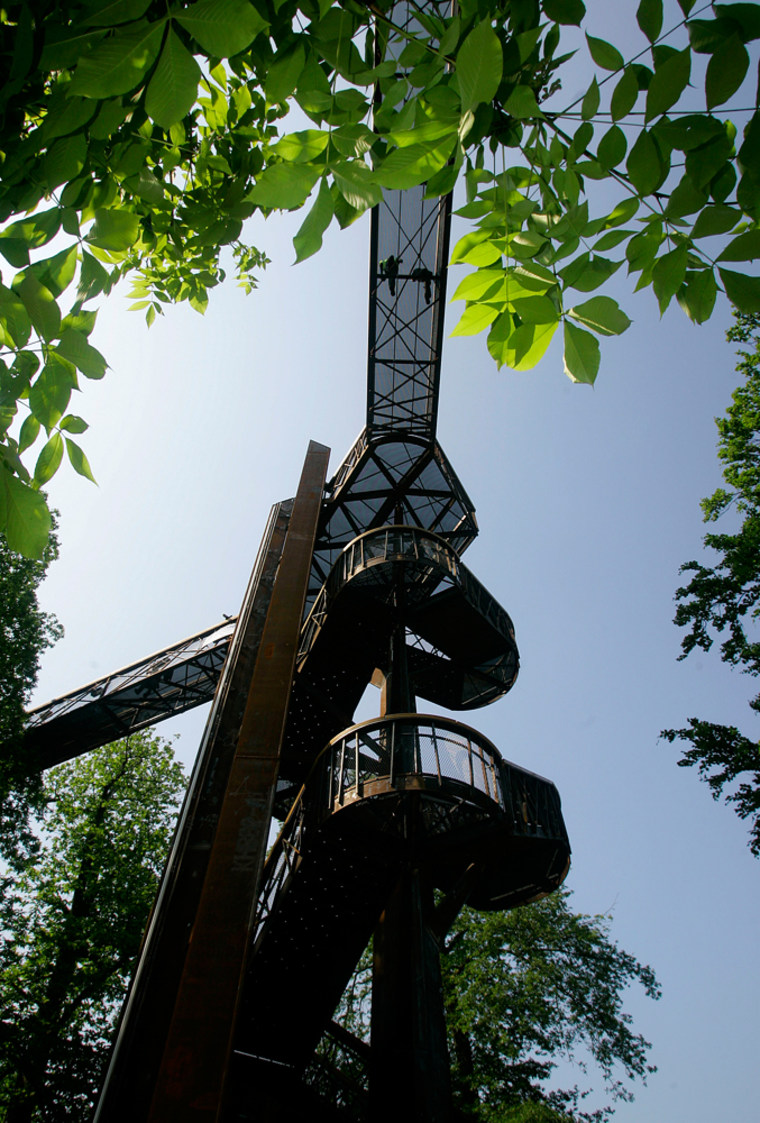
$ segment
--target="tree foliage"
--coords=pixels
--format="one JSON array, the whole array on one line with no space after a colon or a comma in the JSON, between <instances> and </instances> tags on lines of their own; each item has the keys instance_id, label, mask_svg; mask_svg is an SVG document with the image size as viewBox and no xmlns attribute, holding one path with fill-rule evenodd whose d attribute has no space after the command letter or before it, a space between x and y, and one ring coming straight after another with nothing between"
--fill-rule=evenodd
<instances>
[{"instance_id":1,"label":"tree foliage","mask_svg":"<svg viewBox=\"0 0 760 1123\"><path fill-rule=\"evenodd\" d=\"M101 1081L114 1021L125 992L168 847L185 778L169 744L150 732L143 732L90 753L87 757L52 769L44 778L45 805L39 820L40 844L38 853L24 862L17 877L4 877L0 914L0 1112L9 1123L86 1118Z\"/></svg>"},{"instance_id":2,"label":"tree foliage","mask_svg":"<svg viewBox=\"0 0 760 1123\"><path fill-rule=\"evenodd\" d=\"M30 807L39 797L39 775L30 771L23 747L23 734L26 707L37 677L40 655L62 635L62 630L55 617L40 610L37 598L37 590L51 561L56 558L58 550L57 539L53 531L39 562L12 553L4 538L0 537L0 747L0 855L12 860L21 837L28 838L27 819Z\"/></svg>"},{"instance_id":3,"label":"tree foliage","mask_svg":"<svg viewBox=\"0 0 760 1123\"><path fill-rule=\"evenodd\" d=\"M721 637L721 659L751 677L760 675L760 641L757 637L757 622L760 617L760 314L738 315L736 325L727 333L729 340L753 345L751 351L740 351L738 369L745 381L736 389L726 416L716 420L719 434L718 448L725 484L702 502L705 522L713 523L731 510L741 521L735 533L708 532L703 545L718 557L712 566L691 560L680 571L691 575L688 583L677 590L678 605L674 622L689 629L682 641L682 659L696 648L709 652L717 635ZM760 743L745 736L736 728L690 717L687 728L662 731L670 743L677 739L691 744L678 763L683 766L697 766L700 775L707 781L716 799L728 789L727 801L734 804L738 816L750 820L750 849L760 858ZM760 692L749 703L752 710L760 713Z\"/></svg>"},{"instance_id":4,"label":"tree foliage","mask_svg":"<svg viewBox=\"0 0 760 1123\"><path fill-rule=\"evenodd\" d=\"M611 1106L587 1114L578 1109L588 1090L573 1086L558 1090L553 1075L561 1061L570 1061L582 1069L587 1061L594 1061L601 1075L605 1093L613 1100L631 1100L630 1083L655 1071L648 1063L649 1043L631 1028L631 1017L622 1007L626 988L637 982L651 998L659 998L659 988L652 970L618 947L609 934L609 917L575 914L570 907L570 893L564 889L533 904L508 912L480 913L464 908L446 941L441 960L455 1106L465 1118L507 1123L559 1123L563 1120L608 1118ZM368 1040L372 959L366 954L342 1001L337 1019L354 1033Z\"/></svg>"},{"instance_id":5,"label":"tree foliage","mask_svg":"<svg viewBox=\"0 0 760 1123\"><path fill-rule=\"evenodd\" d=\"M520 371L536 365L562 323L566 372L575 381L593 383L600 363L599 339L625 330L630 321L611 296L596 292L625 264L639 287L652 288L662 313L674 297L698 324L709 317L720 288L742 312L760 311L760 279L744 272L760 251L760 113L750 105L742 135L723 113L750 71L750 53L760 36L760 15L754 3L717 4L694 11L694 0L641 0L637 10L641 41L624 52L589 32L578 40L586 12L582 0L461 0L456 17L431 4L406 29L395 24L393 8L351 0L155 0L10 0L0 12L1 112L0 252L10 268L0 289L0 340L6 352L1 375L0 522L14 549L39 554L50 524L41 490L66 456L76 471L91 478L91 468L76 438L88 426L69 406L80 379L102 378L108 363L89 340L96 319L92 303L130 273L135 303L151 320L168 301L187 300L200 311L224 273L220 251L229 246L243 285L266 259L242 239L244 221L254 213L310 207L295 241L297 261L317 251L331 222L346 226L381 199L383 191L424 185L427 196L445 194L464 176L468 200L458 213L471 224L451 260L473 267L453 296L466 302L457 333L488 331L487 348L497 363ZM559 46L569 30L591 82L582 98L564 102L560 85L574 52ZM281 122L294 104L310 126L289 132Z\"/></svg>"}]
</instances>

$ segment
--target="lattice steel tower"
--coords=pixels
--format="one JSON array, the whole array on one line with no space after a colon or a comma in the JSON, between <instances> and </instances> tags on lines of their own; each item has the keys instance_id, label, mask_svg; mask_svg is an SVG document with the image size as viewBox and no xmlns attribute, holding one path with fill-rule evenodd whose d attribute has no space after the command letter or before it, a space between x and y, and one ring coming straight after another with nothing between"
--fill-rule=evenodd
<instances>
[{"instance_id":1,"label":"lattice steel tower","mask_svg":"<svg viewBox=\"0 0 760 1123\"><path fill-rule=\"evenodd\" d=\"M453 711L476 709L506 694L518 674L518 654L510 617L461 562L461 555L478 533L472 504L435 438L451 200L426 200L422 189L389 192L372 214L367 425L330 483L325 483L329 450L311 443L296 497L273 507L239 617L31 713L28 744L45 767L208 700L214 701L167 867L123 1016L96 1120L115 1121L371 1120L452 1120L438 944L464 903L485 910L510 908L556 889L568 871L569 846L556 789L549 781L507 762L487 739L460 721L416 712L418 697ZM374 935L371 1041L360 1042L331 1020L363 950ZM327 1034L366 1077L348 1081L321 1059L318 1045ZM354 713L370 680L381 687L380 717L354 725ZM267 837L273 815L284 824L266 860ZM393 20L414 23L411 10L397 4Z\"/></svg>"}]
</instances>

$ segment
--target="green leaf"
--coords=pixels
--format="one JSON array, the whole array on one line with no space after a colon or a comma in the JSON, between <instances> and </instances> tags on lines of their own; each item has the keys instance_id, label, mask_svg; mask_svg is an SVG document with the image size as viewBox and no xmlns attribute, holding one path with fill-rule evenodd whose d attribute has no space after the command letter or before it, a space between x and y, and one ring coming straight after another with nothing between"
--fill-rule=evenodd
<instances>
[{"instance_id":1,"label":"green leaf","mask_svg":"<svg viewBox=\"0 0 760 1123\"><path fill-rule=\"evenodd\" d=\"M53 295L57 299L69 285L75 276L78 254L77 246L73 245L48 259L44 259L31 266L30 270L37 278Z\"/></svg>"},{"instance_id":2,"label":"green leaf","mask_svg":"<svg viewBox=\"0 0 760 1123\"><path fill-rule=\"evenodd\" d=\"M267 209L290 210L299 208L307 199L321 174L321 168L306 164L283 163L268 167L258 179L248 198L260 207Z\"/></svg>"},{"instance_id":3,"label":"green leaf","mask_svg":"<svg viewBox=\"0 0 760 1123\"><path fill-rule=\"evenodd\" d=\"M637 21L640 28L651 44L660 36L663 20L663 9L662 0L641 0L637 12Z\"/></svg>"},{"instance_id":4,"label":"green leaf","mask_svg":"<svg viewBox=\"0 0 760 1123\"><path fill-rule=\"evenodd\" d=\"M610 107L613 121L625 118L633 108L638 98L639 92L639 86L635 71L631 66L626 66L622 76L616 84L611 99Z\"/></svg>"},{"instance_id":5,"label":"green leaf","mask_svg":"<svg viewBox=\"0 0 760 1123\"><path fill-rule=\"evenodd\" d=\"M568 25L579 26L585 15L586 11L585 4L580 0L544 0L543 5L544 12L548 18L562 25Z\"/></svg>"},{"instance_id":6,"label":"green leaf","mask_svg":"<svg viewBox=\"0 0 760 1123\"><path fill-rule=\"evenodd\" d=\"M114 26L141 18L145 13L150 5L151 0L110 0L110 2L99 4L96 11L89 14L82 21L85 26Z\"/></svg>"},{"instance_id":7,"label":"green leaf","mask_svg":"<svg viewBox=\"0 0 760 1123\"><path fill-rule=\"evenodd\" d=\"M597 150L597 158L600 164L607 170L614 168L624 159L627 149L627 141L625 135L618 125L613 125L600 140Z\"/></svg>"},{"instance_id":8,"label":"green leaf","mask_svg":"<svg viewBox=\"0 0 760 1123\"><path fill-rule=\"evenodd\" d=\"M608 336L620 334L628 329L631 323L630 319L620 308L614 299L604 296L597 296L570 309L568 314L599 334Z\"/></svg>"},{"instance_id":9,"label":"green leaf","mask_svg":"<svg viewBox=\"0 0 760 1123\"><path fill-rule=\"evenodd\" d=\"M281 103L286 101L294 91L305 66L306 56L303 41L299 39L285 51L279 51L275 56L267 72L265 82L265 93L268 103Z\"/></svg>"},{"instance_id":10,"label":"green leaf","mask_svg":"<svg viewBox=\"0 0 760 1123\"><path fill-rule=\"evenodd\" d=\"M327 148L330 138L330 133L312 129L285 135L274 147L274 152L282 159L287 162L298 163L309 163L318 158Z\"/></svg>"},{"instance_id":11,"label":"green leaf","mask_svg":"<svg viewBox=\"0 0 760 1123\"><path fill-rule=\"evenodd\" d=\"M139 220L136 214L123 210L99 208L95 212L95 221L85 237L85 241L102 249L113 252L122 252L131 248L137 239L139 228Z\"/></svg>"},{"instance_id":12,"label":"green leaf","mask_svg":"<svg viewBox=\"0 0 760 1123\"><path fill-rule=\"evenodd\" d=\"M216 57L232 57L247 47L268 23L247 0L198 0L198 2L183 10L176 17L181 26L193 36L203 50Z\"/></svg>"},{"instance_id":13,"label":"green leaf","mask_svg":"<svg viewBox=\"0 0 760 1123\"><path fill-rule=\"evenodd\" d=\"M301 262L315 253L321 248L323 235L330 223L334 213L334 206L331 192L325 178L320 184L317 197L310 211L293 240L296 253L296 262Z\"/></svg>"},{"instance_id":14,"label":"green leaf","mask_svg":"<svg viewBox=\"0 0 760 1123\"><path fill-rule=\"evenodd\" d=\"M538 324L553 323L559 319L559 313L553 301L547 295L531 295L531 296L514 299L509 302L523 323Z\"/></svg>"},{"instance_id":15,"label":"green leaf","mask_svg":"<svg viewBox=\"0 0 760 1123\"><path fill-rule=\"evenodd\" d=\"M42 164L42 171L47 188L51 190L58 186L76 178L85 165L87 157L88 147L87 140L83 134L63 137L52 144L45 155Z\"/></svg>"},{"instance_id":16,"label":"green leaf","mask_svg":"<svg viewBox=\"0 0 760 1123\"><path fill-rule=\"evenodd\" d=\"M604 40L589 36L586 32L586 39L592 59L601 68L612 71L616 71L622 68L624 64L623 58L619 51L612 45Z\"/></svg>"},{"instance_id":17,"label":"green leaf","mask_svg":"<svg viewBox=\"0 0 760 1123\"><path fill-rule=\"evenodd\" d=\"M31 333L31 323L29 315L24 304L16 293L0 284L0 333L4 338L7 346L14 348L24 347L28 341Z\"/></svg>"},{"instance_id":18,"label":"green leaf","mask_svg":"<svg viewBox=\"0 0 760 1123\"><path fill-rule=\"evenodd\" d=\"M36 330L43 339L48 342L56 336L60 329L61 318L60 311L53 295L47 287L42 284L32 272L17 275L13 285L14 289L20 297Z\"/></svg>"},{"instance_id":19,"label":"green leaf","mask_svg":"<svg viewBox=\"0 0 760 1123\"><path fill-rule=\"evenodd\" d=\"M598 83L596 77L594 77L583 99L581 107L581 116L584 121L590 120L594 117L598 110L600 102L600 92Z\"/></svg>"},{"instance_id":20,"label":"green leaf","mask_svg":"<svg viewBox=\"0 0 760 1123\"><path fill-rule=\"evenodd\" d=\"M504 106L505 111L516 119L529 119L537 117L543 117L543 113L539 108L534 90L528 85L516 85L510 94Z\"/></svg>"},{"instance_id":21,"label":"green leaf","mask_svg":"<svg viewBox=\"0 0 760 1123\"><path fill-rule=\"evenodd\" d=\"M57 353L72 363L88 378L98 380L104 376L107 366L106 361L102 354L89 343L83 334L73 329L68 329L63 332L56 348Z\"/></svg>"},{"instance_id":22,"label":"green leaf","mask_svg":"<svg viewBox=\"0 0 760 1123\"><path fill-rule=\"evenodd\" d=\"M689 82L691 63L691 53L689 48L671 55L660 65L656 68L647 92L645 117L647 121L665 112L678 100Z\"/></svg>"},{"instance_id":23,"label":"green leaf","mask_svg":"<svg viewBox=\"0 0 760 1123\"><path fill-rule=\"evenodd\" d=\"M40 452L34 471L34 480L38 485L42 485L51 479L60 465L64 448L63 438L59 432L54 432Z\"/></svg>"},{"instance_id":24,"label":"green leaf","mask_svg":"<svg viewBox=\"0 0 760 1123\"><path fill-rule=\"evenodd\" d=\"M556 330L558 322L538 325L526 324L516 327L511 313L505 312L497 319L489 333L487 344L489 352L496 361L499 367L506 365L516 370L530 369L536 365L547 349Z\"/></svg>"},{"instance_id":25,"label":"green leaf","mask_svg":"<svg viewBox=\"0 0 760 1123\"><path fill-rule=\"evenodd\" d=\"M742 217L741 211L725 205L706 206L698 216L690 235L693 239L726 233L735 227Z\"/></svg>"},{"instance_id":26,"label":"green leaf","mask_svg":"<svg viewBox=\"0 0 760 1123\"><path fill-rule=\"evenodd\" d=\"M596 337L566 320L564 327L564 371L573 381L590 384L594 383L598 372L600 360L600 349L599 342Z\"/></svg>"},{"instance_id":27,"label":"green leaf","mask_svg":"<svg viewBox=\"0 0 760 1123\"><path fill-rule=\"evenodd\" d=\"M82 255L82 263L77 291L81 300L85 301L108 289L110 281L108 272L100 262L90 254L83 250Z\"/></svg>"},{"instance_id":28,"label":"green leaf","mask_svg":"<svg viewBox=\"0 0 760 1123\"><path fill-rule=\"evenodd\" d=\"M145 108L149 117L164 129L183 119L192 107L196 99L198 86L201 76L200 68L174 31L170 29L158 62L146 91Z\"/></svg>"},{"instance_id":29,"label":"green leaf","mask_svg":"<svg viewBox=\"0 0 760 1123\"><path fill-rule=\"evenodd\" d=\"M434 142L393 149L382 163L378 167L376 173L377 182L383 187L398 189L413 187L426 181L446 163L454 146L454 141L449 137L442 143Z\"/></svg>"},{"instance_id":30,"label":"green leaf","mask_svg":"<svg viewBox=\"0 0 760 1123\"><path fill-rule=\"evenodd\" d=\"M493 305L476 303L472 303L466 307L457 324L451 333L451 337L475 335L481 332L493 322L499 314L499 308Z\"/></svg>"},{"instance_id":31,"label":"green leaf","mask_svg":"<svg viewBox=\"0 0 760 1123\"><path fill-rule=\"evenodd\" d=\"M141 84L150 68L157 58L164 32L164 24L141 21L139 24L105 39L90 53L80 59L69 87L70 93L95 98L104 99L129 92Z\"/></svg>"},{"instance_id":32,"label":"green leaf","mask_svg":"<svg viewBox=\"0 0 760 1123\"><path fill-rule=\"evenodd\" d=\"M744 42L760 39L760 10L756 2L739 2L728 4L713 4L716 15L721 19L729 19L733 22L738 23L740 27L740 33Z\"/></svg>"},{"instance_id":33,"label":"green leaf","mask_svg":"<svg viewBox=\"0 0 760 1123\"><path fill-rule=\"evenodd\" d=\"M739 88L744 80L749 66L749 55L741 39L737 34L733 34L722 43L712 56L707 68L705 83L706 101L708 110L725 103Z\"/></svg>"},{"instance_id":34,"label":"green leaf","mask_svg":"<svg viewBox=\"0 0 760 1123\"><path fill-rule=\"evenodd\" d=\"M724 269L719 269L719 273L727 295L732 304L741 312L748 313L760 313L760 278L747 276L747 275Z\"/></svg>"},{"instance_id":35,"label":"green leaf","mask_svg":"<svg viewBox=\"0 0 760 1123\"><path fill-rule=\"evenodd\" d=\"M26 418L21 427L18 440L18 450L21 454L34 443L40 431L40 422L31 412Z\"/></svg>"},{"instance_id":36,"label":"green leaf","mask_svg":"<svg viewBox=\"0 0 760 1123\"><path fill-rule=\"evenodd\" d=\"M712 269L687 271L684 283L676 294L679 305L693 322L700 324L709 319L715 303L717 291L717 286Z\"/></svg>"},{"instance_id":37,"label":"green leaf","mask_svg":"<svg viewBox=\"0 0 760 1123\"><path fill-rule=\"evenodd\" d=\"M733 239L717 258L717 262L726 261L735 262L755 260L760 256L760 230L755 229L746 232Z\"/></svg>"},{"instance_id":38,"label":"green leaf","mask_svg":"<svg viewBox=\"0 0 760 1123\"><path fill-rule=\"evenodd\" d=\"M487 17L481 21L466 37L458 51L456 59L456 75L463 112L475 108L482 103L489 103L495 95L502 79L503 59L501 44Z\"/></svg>"},{"instance_id":39,"label":"green leaf","mask_svg":"<svg viewBox=\"0 0 760 1123\"><path fill-rule=\"evenodd\" d=\"M86 456L81 448L70 438L65 438L66 449L70 462L77 473L85 477L95 484L97 484Z\"/></svg>"},{"instance_id":40,"label":"green leaf","mask_svg":"<svg viewBox=\"0 0 760 1123\"><path fill-rule=\"evenodd\" d=\"M686 245L680 245L660 257L655 263L652 270L652 285L659 304L661 316L664 313L672 298L684 282L686 268L688 261L688 249Z\"/></svg>"},{"instance_id":41,"label":"green leaf","mask_svg":"<svg viewBox=\"0 0 760 1123\"><path fill-rule=\"evenodd\" d=\"M63 431L79 434L84 433L89 427L87 422L77 415L69 414L62 419L59 424L59 429Z\"/></svg>"},{"instance_id":42,"label":"green leaf","mask_svg":"<svg viewBox=\"0 0 760 1123\"><path fill-rule=\"evenodd\" d=\"M36 559L41 558L48 541L52 523L50 514L44 496L7 471L0 469L0 526L4 531L10 549L26 557Z\"/></svg>"},{"instance_id":43,"label":"green leaf","mask_svg":"<svg viewBox=\"0 0 760 1123\"><path fill-rule=\"evenodd\" d=\"M646 130L642 130L630 151L626 165L629 176L634 186L640 195L650 195L660 183L662 174L659 152L651 133Z\"/></svg>"},{"instance_id":44,"label":"green leaf","mask_svg":"<svg viewBox=\"0 0 760 1123\"><path fill-rule=\"evenodd\" d=\"M53 352L29 390L29 405L34 415L48 432L57 424L67 408L72 391L76 385L73 366Z\"/></svg>"}]
</instances>

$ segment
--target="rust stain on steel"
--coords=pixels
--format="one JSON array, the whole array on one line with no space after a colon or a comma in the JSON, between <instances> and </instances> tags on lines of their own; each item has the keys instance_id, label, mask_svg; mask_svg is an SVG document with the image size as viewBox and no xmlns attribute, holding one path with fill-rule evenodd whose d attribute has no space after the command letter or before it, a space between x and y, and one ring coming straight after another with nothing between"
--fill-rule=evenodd
<instances>
[{"instance_id":1,"label":"rust stain on steel","mask_svg":"<svg viewBox=\"0 0 760 1123\"><path fill-rule=\"evenodd\" d=\"M253 913L264 856L305 597L330 449L311 441L308 450L274 587L240 728L239 737L193 929L178 996L149 1116L150 1123L208 1123L218 1117L232 1037L239 989L245 968Z\"/></svg>"}]
</instances>

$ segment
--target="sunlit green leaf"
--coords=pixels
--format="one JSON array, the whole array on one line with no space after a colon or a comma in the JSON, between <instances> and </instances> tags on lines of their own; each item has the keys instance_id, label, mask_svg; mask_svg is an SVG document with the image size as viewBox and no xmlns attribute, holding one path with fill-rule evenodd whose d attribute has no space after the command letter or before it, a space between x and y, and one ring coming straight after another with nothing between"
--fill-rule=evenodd
<instances>
[{"instance_id":1,"label":"sunlit green leaf","mask_svg":"<svg viewBox=\"0 0 760 1123\"><path fill-rule=\"evenodd\" d=\"M88 423L78 416L73 414L69 414L62 419L59 424L59 429L63 431L79 434L83 433L89 428Z\"/></svg>"},{"instance_id":2,"label":"sunlit green leaf","mask_svg":"<svg viewBox=\"0 0 760 1123\"><path fill-rule=\"evenodd\" d=\"M174 31L170 30L166 38L159 60L148 85L146 93L145 108L150 118L163 128L167 129L186 115L194 104L201 75L200 67Z\"/></svg>"},{"instance_id":3,"label":"sunlit green leaf","mask_svg":"<svg viewBox=\"0 0 760 1123\"><path fill-rule=\"evenodd\" d=\"M565 373L575 382L580 382L590 384L594 383L599 369L600 357L600 349L599 342L595 336L566 320L564 326L564 365Z\"/></svg>"},{"instance_id":4,"label":"sunlit green leaf","mask_svg":"<svg viewBox=\"0 0 760 1123\"><path fill-rule=\"evenodd\" d=\"M49 537L51 526L51 518L44 496L17 477L0 467L0 529L4 530L9 547L16 552L30 558L41 558Z\"/></svg>"},{"instance_id":5,"label":"sunlit green leaf","mask_svg":"<svg viewBox=\"0 0 760 1123\"><path fill-rule=\"evenodd\" d=\"M684 283L676 294L679 305L694 323L702 323L709 319L712 313L716 298L717 286L712 269L687 271Z\"/></svg>"},{"instance_id":6,"label":"sunlit green leaf","mask_svg":"<svg viewBox=\"0 0 760 1123\"><path fill-rule=\"evenodd\" d=\"M473 335L481 332L493 322L499 314L499 309L493 305L474 303L467 306L451 334L452 337Z\"/></svg>"},{"instance_id":7,"label":"sunlit green leaf","mask_svg":"<svg viewBox=\"0 0 760 1123\"><path fill-rule=\"evenodd\" d=\"M378 168L376 174L376 179L381 186L396 189L403 189L415 186L424 182L445 165L451 154L455 141L450 137L441 142L432 142L401 148L393 149Z\"/></svg>"},{"instance_id":8,"label":"sunlit green leaf","mask_svg":"<svg viewBox=\"0 0 760 1123\"><path fill-rule=\"evenodd\" d=\"M620 308L614 299L604 296L596 296L585 302L575 306L569 310L569 315L599 334L608 336L621 334L630 326L631 320Z\"/></svg>"},{"instance_id":9,"label":"sunlit green leaf","mask_svg":"<svg viewBox=\"0 0 760 1123\"><path fill-rule=\"evenodd\" d=\"M34 473L34 480L38 485L42 485L52 478L60 465L64 449L63 438L59 432L54 432L41 451L36 462Z\"/></svg>"},{"instance_id":10,"label":"sunlit green leaf","mask_svg":"<svg viewBox=\"0 0 760 1123\"><path fill-rule=\"evenodd\" d=\"M140 23L103 40L92 52L83 56L78 63L70 88L70 92L93 98L108 98L128 92L140 85L158 56L164 31L164 25L142 21Z\"/></svg>"},{"instance_id":11,"label":"sunlit green leaf","mask_svg":"<svg viewBox=\"0 0 760 1123\"><path fill-rule=\"evenodd\" d=\"M327 148L330 138L330 133L312 129L289 134L283 137L274 147L276 154L286 161L296 163L308 163L313 161L321 155Z\"/></svg>"},{"instance_id":12,"label":"sunlit green leaf","mask_svg":"<svg viewBox=\"0 0 760 1123\"><path fill-rule=\"evenodd\" d=\"M42 284L32 272L28 271L16 277L13 286L14 290L21 298L32 323L39 334L47 341L53 340L60 329L61 316L60 311L53 295L47 287Z\"/></svg>"},{"instance_id":13,"label":"sunlit green leaf","mask_svg":"<svg viewBox=\"0 0 760 1123\"><path fill-rule=\"evenodd\" d=\"M258 34L267 26L267 22L248 0L200 0L178 13L176 18L183 28L188 31L205 51L215 57L230 57L237 54L249 45Z\"/></svg>"},{"instance_id":14,"label":"sunlit green leaf","mask_svg":"<svg viewBox=\"0 0 760 1123\"><path fill-rule=\"evenodd\" d=\"M623 57L615 47L606 41L586 34L586 39L590 53L594 62L603 69L615 71L621 68L624 64Z\"/></svg>"},{"instance_id":15,"label":"sunlit green leaf","mask_svg":"<svg viewBox=\"0 0 760 1123\"><path fill-rule=\"evenodd\" d=\"M24 304L16 293L0 284L0 330L5 338L6 346L20 348L25 346L31 333L31 321Z\"/></svg>"},{"instance_id":16,"label":"sunlit green leaf","mask_svg":"<svg viewBox=\"0 0 760 1123\"><path fill-rule=\"evenodd\" d=\"M327 182L323 179L320 185L317 197L310 211L293 240L297 262L303 261L321 248L323 235L329 225L334 213L332 195Z\"/></svg>"},{"instance_id":17,"label":"sunlit green leaf","mask_svg":"<svg viewBox=\"0 0 760 1123\"><path fill-rule=\"evenodd\" d=\"M46 185L51 190L60 185L74 179L84 168L87 156L88 148L87 140L83 134L64 137L54 142L46 153L42 163L42 169Z\"/></svg>"},{"instance_id":18,"label":"sunlit green leaf","mask_svg":"<svg viewBox=\"0 0 760 1123\"><path fill-rule=\"evenodd\" d=\"M321 168L306 164L283 163L268 167L257 181L249 196L250 200L259 206L268 209L291 210L296 209L302 205L308 197L321 174Z\"/></svg>"},{"instance_id":19,"label":"sunlit green leaf","mask_svg":"<svg viewBox=\"0 0 760 1123\"><path fill-rule=\"evenodd\" d=\"M76 472L85 477L94 483L98 483L92 473L89 463L85 454L81 448L70 438L66 437L65 440L66 448L69 460Z\"/></svg>"},{"instance_id":20,"label":"sunlit green leaf","mask_svg":"<svg viewBox=\"0 0 760 1123\"><path fill-rule=\"evenodd\" d=\"M29 405L35 416L48 432L55 426L66 411L72 391L76 385L72 366L53 352L40 373L32 384L29 393Z\"/></svg>"},{"instance_id":21,"label":"sunlit green leaf","mask_svg":"<svg viewBox=\"0 0 760 1123\"><path fill-rule=\"evenodd\" d=\"M481 20L467 36L459 49L456 59L456 75L463 111L474 108L480 104L490 102L496 93L502 78L503 59L501 43L492 28L489 20Z\"/></svg>"},{"instance_id":22,"label":"sunlit green leaf","mask_svg":"<svg viewBox=\"0 0 760 1123\"><path fill-rule=\"evenodd\" d=\"M107 364L104 356L88 342L84 335L74 329L68 329L63 332L56 348L57 353L72 363L87 377L91 379L99 379L103 377L107 368Z\"/></svg>"},{"instance_id":23,"label":"sunlit green leaf","mask_svg":"<svg viewBox=\"0 0 760 1123\"><path fill-rule=\"evenodd\" d=\"M523 323L538 324L545 324L555 322L560 316L554 303L548 296L538 294L511 300L510 303L512 308L518 315Z\"/></svg>"},{"instance_id":24,"label":"sunlit green leaf","mask_svg":"<svg viewBox=\"0 0 760 1123\"><path fill-rule=\"evenodd\" d=\"M34 443L40 431L40 423L36 416L30 413L25 419L21 427L18 440L18 450L21 454Z\"/></svg>"},{"instance_id":25,"label":"sunlit green leaf","mask_svg":"<svg viewBox=\"0 0 760 1123\"><path fill-rule=\"evenodd\" d=\"M127 251L136 241L139 229L139 220L136 214L123 210L98 208L95 213L95 221L84 240L100 248L114 252Z\"/></svg>"}]
</instances>

